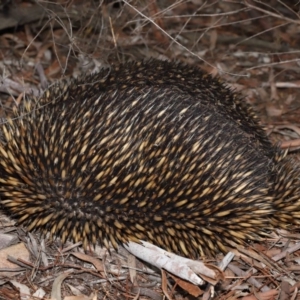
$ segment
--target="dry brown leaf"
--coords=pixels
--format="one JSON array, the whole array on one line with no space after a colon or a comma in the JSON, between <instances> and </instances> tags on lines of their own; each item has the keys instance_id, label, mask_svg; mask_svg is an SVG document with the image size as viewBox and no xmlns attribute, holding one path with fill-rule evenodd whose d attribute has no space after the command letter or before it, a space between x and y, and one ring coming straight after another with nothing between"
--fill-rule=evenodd
<instances>
[{"instance_id":1,"label":"dry brown leaf","mask_svg":"<svg viewBox=\"0 0 300 300\"><path fill-rule=\"evenodd\" d=\"M199 296L203 295L204 292L197 286L187 281L185 281L174 275L170 273L168 273L170 277L174 278L173 279L176 283L179 286L190 294L195 297L199 297Z\"/></svg>"},{"instance_id":2,"label":"dry brown leaf","mask_svg":"<svg viewBox=\"0 0 300 300\"><path fill-rule=\"evenodd\" d=\"M136 257L134 255L130 254L129 253L127 261L129 270L130 279L133 284L135 284L137 275L136 266Z\"/></svg>"},{"instance_id":3,"label":"dry brown leaf","mask_svg":"<svg viewBox=\"0 0 300 300\"><path fill-rule=\"evenodd\" d=\"M19 266L7 260L7 257L10 256L17 259L21 259L25 261L29 261L30 254L24 244L25 243L21 243L14 245L4 249L0 250L0 269L14 269L19 267ZM10 277L20 272L0 272L0 275Z\"/></svg>"},{"instance_id":4,"label":"dry brown leaf","mask_svg":"<svg viewBox=\"0 0 300 300\"><path fill-rule=\"evenodd\" d=\"M69 272L61 273L60 275L56 277L53 283L51 293L51 299L59 300L63 299L61 297L61 288L62 282L73 272L71 271Z\"/></svg>"},{"instance_id":5,"label":"dry brown leaf","mask_svg":"<svg viewBox=\"0 0 300 300\"><path fill-rule=\"evenodd\" d=\"M81 260L88 262L94 265L96 269L100 272L103 272L104 270L103 264L102 263L99 259L79 252L75 252L71 254Z\"/></svg>"},{"instance_id":6,"label":"dry brown leaf","mask_svg":"<svg viewBox=\"0 0 300 300\"><path fill-rule=\"evenodd\" d=\"M256 293L256 297L255 295L251 295L243 297L241 300L273 300L277 299L276 297L278 293L278 290L273 289L266 292L262 292Z\"/></svg>"}]
</instances>

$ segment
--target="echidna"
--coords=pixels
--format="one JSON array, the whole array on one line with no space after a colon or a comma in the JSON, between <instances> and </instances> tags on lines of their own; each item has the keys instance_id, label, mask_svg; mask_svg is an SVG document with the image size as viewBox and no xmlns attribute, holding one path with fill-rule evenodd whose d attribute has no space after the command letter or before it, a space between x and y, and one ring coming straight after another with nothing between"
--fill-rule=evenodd
<instances>
[{"instance_id":1,"label":"echidna","mask_svg":"<svg viewBox=\"0 0 300 300\"><path fill-rule=\"evenodd\" d=\"M14 118L2 125L5 140L0 147L0 193L2 206L21 224L32 230L37 229L61 238L63 242L68 238L78 241L82 240L85 245L98 243L107 247L110 241L113 246L130 241L146 240L171 251L191 257L214 254L217 250L225 251L227 245L244 244L249 240L256 240L265 235L268 229L300 223L299 181L298 172L280 150L271 144L252 109L245 104L241 96L233 92L217 79L194 68L179 64L152 60L147 62L128 63L65 83L60 83L48 89L40 99L26 99L24 104L15 110Z\"/></svg>"}]
</instances>

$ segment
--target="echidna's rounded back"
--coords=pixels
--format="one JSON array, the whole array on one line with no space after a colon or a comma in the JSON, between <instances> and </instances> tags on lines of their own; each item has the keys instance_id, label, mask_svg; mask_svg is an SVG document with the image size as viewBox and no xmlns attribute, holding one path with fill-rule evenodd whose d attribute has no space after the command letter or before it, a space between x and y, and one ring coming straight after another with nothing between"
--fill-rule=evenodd
<instances>
[{"instance_id":1,"label":"echidna's rounded back","mask_svg":"<svg viewBox=\"0 0 300 300\"><path fill-rule=\"evenodd\" d=\"M276 151L270 142L261 126L257 117L254 113L252 109L239 94L233 92L218 78L213 78L208 74L196 68L178 63L165 62L153 60L154 61L128 63L123 65L112 66L111 69L103 70L97 74L92 75L88 80L93 82L101 92L111 92L128 88L134 89L136 93L143 92L144 87L150 87L161 88L170 87L173 91L184 92L192 96L192 99L197 102L201 99L202 104L210 105L216 109L225 118L232 122L246 133L251 141L255 143L258 150L263 151L268 157L273 159L276 155Z\"/></svg>"},{"instance_id":2,"label":"echidna's rounded back","mask_svg":"<svg viewBox=\"0 0 300 300\"><path fill-rule=\"evenodd\" d=\"M144 239L171 250L191 256L213 253L217 249L224 250L224 245L231 242L242 243L248 239L255 239L264 234L274 210L270 190L276 172L272 153L276 153L276 149L272 147L268 150L266 146L269 142L256 122L239 101L236 105L238 109L234 111L234 102L237 98L216 81L199 72L198 77L199 83L192 91L192 74L186 86L176 84L177 80L187 82L180 76L188 71L179 67L177 78L174 69L165 72L160 84L154 71L147 75L140 70L133 76L123 70L117 78L118 70L113 70L107 78L103 80L99 74L71 82L69 86L54 86L37 102L28 100L18 112L19 117L2 126L7 142L0 147L0 192L3 206L12 213L17 220L32 229L39 229L61 237L101 244L107 246L109 241L115 246L119 243ZM147 65L135 65L148 70L153 70ZM175 79L166 82L165 77Z\"/></svg>"}]
</instances>

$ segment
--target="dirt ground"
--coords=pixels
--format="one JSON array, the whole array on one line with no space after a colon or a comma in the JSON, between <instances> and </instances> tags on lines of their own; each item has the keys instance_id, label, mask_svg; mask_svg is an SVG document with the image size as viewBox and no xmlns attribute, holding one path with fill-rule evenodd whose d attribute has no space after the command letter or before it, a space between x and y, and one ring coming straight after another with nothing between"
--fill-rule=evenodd
<instances>
[{"instance_id":1,"label":"dirt ground","mask_svg":"<svg viewBox=\"0 0 300 300\"><path fill-rule=\"evenodd\" d=\"M128 61L152 58L178 61L198 67L214 76L219 76L231 87L242 94L255 109L272 140L298 160L300 144L300 2L296 0L244 1L160 0L122 1L80 0L58 1L0 0L0 96L2 121L21 102L25 94L38 95L52 83L64 78L72 78L84 73L92 73L110 65ZM59 241L44 240L36 233L29 234L22 228L14 226L14 221L4 214L0 220L3 226L0 232L0 299L167 299L209 299L213 285L215 289L215 299L281 299L300 299L298 290L300 265L299 229L293 228L289 231L277 230L261 243L251 244L248 249L237 249L234 258L216 281L200 287L179 279L177 275L155 269L135 258L122 248L117 252L112 249L110 253L98 246L85 252L79 244L68 242L62 246ZM219 265L223 258L223 254L205 261L206 266ZM9 254L9 262L5 259Z\"/></svg>"}]
</instances>

